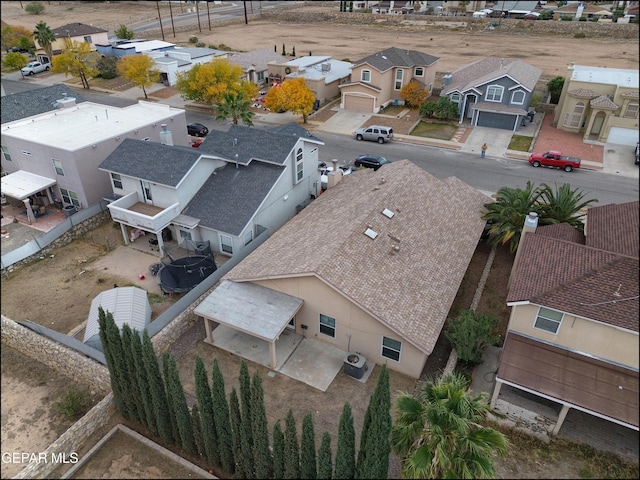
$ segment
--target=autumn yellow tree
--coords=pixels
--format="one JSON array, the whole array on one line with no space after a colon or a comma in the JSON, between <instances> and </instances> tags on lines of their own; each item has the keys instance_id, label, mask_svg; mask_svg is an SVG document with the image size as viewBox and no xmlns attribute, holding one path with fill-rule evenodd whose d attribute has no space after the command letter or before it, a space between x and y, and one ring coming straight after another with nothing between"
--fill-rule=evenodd
<instances>
[{"instance_id":1,"label":"autumn yellow tree","mask_svg":"<svg viewBox=\"0 0 640 480\"><path fill-rule=\"evenodd\" d=\"M51 71L55 73L63 73L67 76L78 77L82 82L84 89L91 89L87 79L95 76L100 72L97 68L97 64L101 57L99 53L91 50L91 45L87 42L67 41L67 46L61 54L53 58Z\"/></svg>"},{"instance_id":2,"label":"autumn yellow tree","mask_svg":"<svg viewBox=\"0 0 640 480\"><path fill-rule=\"evenodd\" d=\"M409 106L415 107L419 107L424 101L428 97L429 93L422 84L414 80L405 85L401 90L400 93L402 97Z\"/></svg>"},{"instance_id":3,"label":"autumn yellow tree","mask_svg":"<svg viewBox=\"0 0 640 480\"><path fill-rule=\"evenodd\" d=\"M277 112L285 111L289 111L295 114L301 114L303 117L303 123L307 123L307 119L313 108L315 101L315 96L313 92L307 85L303 76L298 78L287 80L282 84L270 89L265 98L265 106L270 109Z\"/></svg>"},{"instance_id":4,"label":"autumn yellow tree","mask_svg":"<svg viewBox=\"0 0 640 480\"><path fill-rule=\"evenodd\" d=\"M155 68L155 61L147 55L143 54L136 54L134 55L128 55L120 58L117 63L117 70L119 74L142 89L146 100L148 97L146 89L160 80L161 72Z\"/></svg>"},{"instance_id":5,"label":"autumn yellow tree","mask_svg":"<svg viewBox=\"0 0 640 480\"><path fill-rule=\"evenodd\" d=\"M196 65L186 72L178 73L177 77L176 88L180 93L183 99L195 101L211 105L218 104L222 101L224 93L228 92L237 93L242 92L244 97L251 99L257 96L258 87L254 84L243 79L243 71L241 65L231 64L227 59L215 59L211 62Z\"/></svg>"}]
</instances>

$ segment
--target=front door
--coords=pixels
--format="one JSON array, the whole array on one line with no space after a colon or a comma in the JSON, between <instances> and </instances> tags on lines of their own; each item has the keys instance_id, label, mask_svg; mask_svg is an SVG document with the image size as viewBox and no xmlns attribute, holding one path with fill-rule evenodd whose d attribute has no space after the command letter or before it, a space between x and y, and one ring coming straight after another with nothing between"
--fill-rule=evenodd
<instances>
[{"instance_id":1,"label":"front door","mask_svg":"<svg viewBox=\"0 0 640 480\"><path fill-rule=\"evenodd\" d=\"M605 116L604 112L598 112L595 117L592 126L590 134L592 136L599 136L603 125Z\"/></svg>"},{"instance_id":2,"label":"front door","mask_svg":"<svg viewBox=\"0 0 640 480\"><path fill-rule=\"evenodd\" d=\"M287 325L286 328L290 330L295 331L295 316L294 316Z\"/></svg>"},{"instance_id":3,"label":"front door","mask_svg":"<svg viewBox=\"0 0 640 480\"><path fill-rule=\"evenodd\" d=\"M151 186L150 182L142 181L141 180L141 184L143 196L145 203L153 203L152 201Z\"/></svg>"}]
</instances>

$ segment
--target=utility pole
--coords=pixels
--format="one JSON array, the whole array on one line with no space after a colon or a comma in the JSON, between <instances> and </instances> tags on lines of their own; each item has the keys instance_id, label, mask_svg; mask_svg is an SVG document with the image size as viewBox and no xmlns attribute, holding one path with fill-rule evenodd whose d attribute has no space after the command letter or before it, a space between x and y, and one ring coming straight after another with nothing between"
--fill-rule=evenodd
<instances>
[{"instance_id":1,"label":"utility pole","mask_svg":"<svg viewBox=\"0 0 640 480\"><path fill-rule=\"evenodd\" d=\"M207 1L206 3L207 7L207 11L208 21L209 31L211 31L211 27L210 14L209 3L211 3Z\"/></svg>"},{"instance_id":2,"label":"utility pole","mask_svg":"<svg viewBox=\"0 0 640 480\"><path fill-rule=\"evenodd\" d=\"M247 9L246 4L246 0L243 1L244 6L244 10L245 24L248 24Z\"/></svg>"},{"instance_id":3,"label":"utility pole","mask_svg":"<svg viewBox=\"0 0 640 480\"><path fill-rule=\"evenodd\" d=\"M171 21L173 33L174 38L176 37L175 30L174 21L172 13L171 1L169 1L169 5Z\"/></svg>"},{"instance_id":4,"label":"utility pole","mask_svg":"<svg viewBox=\"0 0 640 480\"><path fill-rule=\"evenodd\" d=\"M201 27L200 17L199 12L198 1L196 1L196 7L197 15L199 30L200 34L202 32Z\"/></svg>"},{"instance_id":5,"label":"utility pole","mask_svg":"<svg viewBox=\"0 0 640 480\"><path fill-rule=\"evenodd\" d=\"M162 38L163 41L165 41L165 37L163 29L161 16L160 14L159 1L156 1L157 8L158 14L158 18L160 26Z\"/></svg>"}]
</instances>

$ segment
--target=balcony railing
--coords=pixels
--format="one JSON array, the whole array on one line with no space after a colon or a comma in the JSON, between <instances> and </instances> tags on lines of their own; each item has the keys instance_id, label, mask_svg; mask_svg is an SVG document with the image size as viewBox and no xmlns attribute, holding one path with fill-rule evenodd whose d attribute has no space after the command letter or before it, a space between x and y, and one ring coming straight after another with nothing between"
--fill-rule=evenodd
<instances>
[{"instance_id":1,"label":"balcony railing","mask_svg":"<svg viewBox=\"0 0 640 480\"><path fill-rule=\"evenodd\" d=\"M179 203L172 204L170 207L163 208L148 204L142 201L138 196L138 192L132 192L108 205L112 218L117 221L152 232L159 232L169 224L176 216L180 214L180 208Z\"/></svg>"}]
</instances>

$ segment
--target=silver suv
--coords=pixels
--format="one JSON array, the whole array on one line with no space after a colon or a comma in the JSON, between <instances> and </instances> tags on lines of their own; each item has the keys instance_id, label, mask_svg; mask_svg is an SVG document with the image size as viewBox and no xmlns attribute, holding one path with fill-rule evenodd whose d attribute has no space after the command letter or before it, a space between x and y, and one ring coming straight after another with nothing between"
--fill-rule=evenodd
<instances>
[{"instance_id":1,"label":"silver suv","mask_svg":"<svg viewBox=\"0 0 640 480\"><path fill-rule=\"evenodd\" d=\"M361 140L376 141L381 144L393 140L393 129L390 127L374 125L358 129L354 133L354 135L357 140Z\"/></svg>"}]
</instances>

